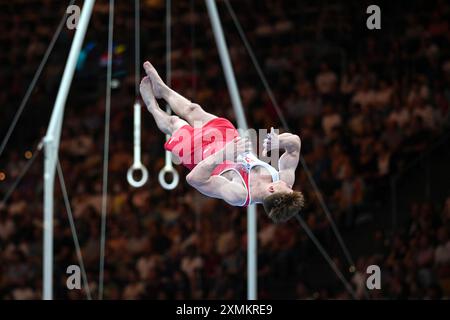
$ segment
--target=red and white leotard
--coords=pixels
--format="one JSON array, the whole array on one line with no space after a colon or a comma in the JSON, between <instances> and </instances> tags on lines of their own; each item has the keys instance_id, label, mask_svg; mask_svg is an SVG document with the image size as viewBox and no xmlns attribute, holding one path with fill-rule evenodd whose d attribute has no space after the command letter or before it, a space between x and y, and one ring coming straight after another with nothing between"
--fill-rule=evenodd
<instances>
[{"instance_id":1,"label":"red and white leotard","mask_svg":"<svg viewBox=\"0 0 450 320\"><path fill-rule=\"evenodd\" d=\"M191 170L202 160L222 149L227 143L239 135L239 133L230 121L224 118L215 118L208 122L199 128L194 128L188 125L182 127L173 133L171 137L164 145L165 149L171 152L178 157L183 165ZM274 167L258 159L254 154L248 152L239 156L237 162L226 161L215 168L211 175L220 175L228 171L232 170L240 176L247 191L247 198L241 206L246 206L251 203L250 186L249 178L251 169L258 165L268 170L272 177L273 181L279 181L279 173Z\"/></svg>"},{"instance_id":2,"label":"red and white leotard","mask_svg":"<svg viewBox=\"0 0 450 320\"><path fill-rule=\"evenodd\" d=\"M212 173L212 175L221 175L230 170L236 172L240 176L245 187L247 192L246 200L240 205L245 207L251 204L250 175L251 169L257 166L260 166L266 169L270 173L272 177L272 181L274 182L279 180L279 172L272 166L267 163L260 160L255 155L250 152L247 152L243 154L238 156L238 162L232 162L226 161L216 167Z\"/></svg>"}]
</instances>

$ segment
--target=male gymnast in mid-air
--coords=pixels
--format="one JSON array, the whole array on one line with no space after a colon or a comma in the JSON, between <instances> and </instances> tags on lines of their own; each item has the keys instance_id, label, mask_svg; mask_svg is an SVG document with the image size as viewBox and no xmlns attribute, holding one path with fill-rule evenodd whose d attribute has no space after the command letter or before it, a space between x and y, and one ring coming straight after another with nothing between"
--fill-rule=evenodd
<instances>
[{"instance_id":1,"label":"male gymnast in mid-air","mask_svg":"<svg viewBox=\"0 0 450 320\"><path fill-rule=\"evenodd\" d=\"M206 196L222 199L233 206L246 206L253 204L262 203L269 217L277 223L286 221L299 212L304 204L303 194L292 189L295 179L295 171L299 161L301 142L299 136L288 133L277 135L272 129L263 142L263 156L276 148L284 151L279 160L279 171L267 163L259 159L250 149L250 144L248 138L241 138L238 132L231 122L224 118L218 117L203 110L200 105L193 103L173 90L164 83L153 66L148 62L144 62L144 68L147 76L142 79L140 86L140 93L147 108L154 118L159 129L171 137L164 146L176 159L190 170L186 180L190 185ZM160 109L156 99L164 99L176 115L170 115Z\"/></svg>"}]
</instances>

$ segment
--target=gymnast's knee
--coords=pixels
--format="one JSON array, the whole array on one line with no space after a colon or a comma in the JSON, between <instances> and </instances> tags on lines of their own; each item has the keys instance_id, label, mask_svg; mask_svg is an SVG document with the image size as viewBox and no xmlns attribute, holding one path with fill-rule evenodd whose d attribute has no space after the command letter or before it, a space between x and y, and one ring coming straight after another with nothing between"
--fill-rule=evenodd
<instances>
[{"instance_id":1,"label":"gymnast's knee","mask_svg":"<svg viewBox=\"0 0 450 320\"><path fill-rule=\"evenodd\" d=\"M179 117L174 115L170 116L169 116L165 114L163 119L158 120L160 121L156 121L158 127L163 133L171 135L177 129L180 119Z\"/></svg>"},{"instance_id":2,"label":"gymnast's knee","mask_svg":"<svg viewBox=\"0 0 450 320\"><path fill-rule=\"evenodd\" d=\"M187 109L187 113L189 114L196 113L200 111L203 111L202 107L198 104L194 103L190 103L190 104Z\"/></svg>"},{"instance_id":3,"label":"gymnast's knee","mask_svg":"<svg viewBox=\"0 0 450 320\"><path fill-rule=\"evenodd\" d=\"M169 126L173 128L177 126L177 124L180 120L180 118L179 117L175 115L171 115L169 118Z\"/></svg>"}]
</instances>

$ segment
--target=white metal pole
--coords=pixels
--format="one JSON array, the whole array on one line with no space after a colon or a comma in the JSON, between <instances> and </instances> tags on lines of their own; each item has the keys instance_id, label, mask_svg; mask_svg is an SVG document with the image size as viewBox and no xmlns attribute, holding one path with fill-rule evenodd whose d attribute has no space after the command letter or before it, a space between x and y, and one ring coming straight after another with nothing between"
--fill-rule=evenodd
<instances>
[{"instance_id":1,"label":"white metal pole","mask_svg":"<svg viewBox=\"0 0 450 320\"><path fill-rule=\"evenodd\" d=\"M93 8L95 0L85 0L83 8L77 25L75 35L71 47L62 78L46 135L44 139L45 152L44 169L44 226L43 230L44 234L43 253L43 300L53 300L53 206L54 186L55 172L56 168L64 109L75 70L76 65L86 32Z\"/></svg>"},{"instance_id":2,"label":"white metal pole","mask_svg":"<svg viewBox=\"0 0 450 320\"><path fill-rule=\"evenodd\" d=\"M256 205L250 205L247 209L247 275L247 300L257 300L257 226Z\"/></svg>"},{"instance_id":3,"label":"white metal pole","mask_svg":"<svg viewBox=\"0 0 450 320\"><path fill-rule=\"evenodd\" d=\"M232 103L239 127L247 132L248 127L237 85L223 31L216 5L215 0L205 0L211 22L216 43L219 53L226 80ZM257 232L256 209L255 205L250 205L247 209L247 300L257 300Z\"/></svg>"}]
</instances>

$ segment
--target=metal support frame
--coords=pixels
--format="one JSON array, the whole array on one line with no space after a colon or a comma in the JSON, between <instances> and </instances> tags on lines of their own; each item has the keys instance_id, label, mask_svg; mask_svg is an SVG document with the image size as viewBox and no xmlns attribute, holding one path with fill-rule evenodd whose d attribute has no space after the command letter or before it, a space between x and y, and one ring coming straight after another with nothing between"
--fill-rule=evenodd
<instances>
[{"instance_id":1,"label":"metal support frame","mask_svg":"<svg viewBox=\"0 0 450 320\"><path fill-rule=\"evenodd\" d=\"M220 57L228 88L232 104L239 127L247 132L248 127L237 84L230 58L227 45L225 40L222 27L216 5L215 0L205 0L207 6L209 18L210 18L217 47ZM256 208L255 204L247 207L247 300L257 300L257 231Z\"/></svg>"},{"instance_id":2,"label":"metal support frame","mask_svg":"<svg viewBox=\"0 0 450 320\"><path fill-rule=\"evenodd\" d=\"M43 249L43 300L53 300L53 227L54 205L53 201L54 193L54 185L55 177L64 111L67 98L72 81L79 55L87 29L92 12L96 0L85 0L66 64L51 117L50 123L44 138L44 150L45 154L44 167L44 217L43 230L44 234Z\"/></svg>"}]
</instances>

